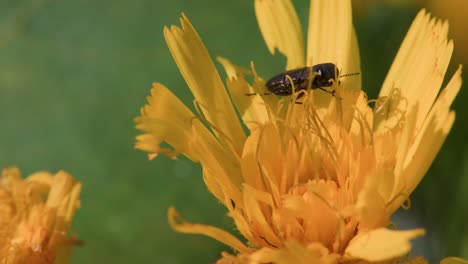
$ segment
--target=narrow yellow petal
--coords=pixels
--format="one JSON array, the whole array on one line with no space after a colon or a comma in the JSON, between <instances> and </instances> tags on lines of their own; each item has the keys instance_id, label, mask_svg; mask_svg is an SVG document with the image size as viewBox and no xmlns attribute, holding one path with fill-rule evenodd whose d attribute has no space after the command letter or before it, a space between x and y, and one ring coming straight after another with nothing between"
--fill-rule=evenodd
<instances>
[{"instance_id":1,"label":"narrow yellow petal","mask_svg":"<svg viewBox=\"0 0 468 264\"><path fill-rule=\"evenodd\" d=\"M358 46L352 23L352 18L351 1L347 0L329 0L325 1L317 0L312 0L310 10L308 34L307 47L307 65L314 65L320 63L330 62L334 63L339 67L340 73L344 73L361 72L360 67L360 60ZM342 84L353 89L361 89L361 82L359 76L351 78L343 78Z\"/></svg>"},{"instance_id":2,"label":"narrow yellow petal","mask_svg":"<svg viewBox=\"0 0 468 264\"><path fill-rule=\"evenodd\" d=\"M225 196L224 192L223 187L220 183L219 179L215 175L211 175L211 174L208 170L204 170L203 173L203 179L207 187L214 196L220 201L224 202L225 200Z\"/></svg>"},{"instance_id":3,"label":"narrow yellow petal","mask_svg":"<svg viewBox=\"0 0 468 264\"><path fill-rule=\"evenodd\" d=\"M164 30L165 38L169 48L178 67L194 96L204 116L214 127L214 132L218 137L219 141L224 143L231 148L234 153L240 155L245 138L245 134L239 121L226 90L206 48L198 34L186 16L182 15L181 22L182 28L173 25L170 30L167 26ZM223 135L219 135L221 131Z\"/></svg>"},{"instance_id":4,"label":"narrow yellow petal","mask_svg":"<svg viewBox=\"0 0 468 264\"><path fill-rule=\"evenodd\" d=\"M150 134L137 137L137 142L136 147L142 150L156 153L165 151L158 146L164 141L171 145L177 152L182 153L194 161L200 161L194 150L190 148L190 144L192 136L192 124L196 122L193 113L167 88L163 85L155 82L151 91L151 96L147 97L148 104L143 107L141 111L141 116L135 119L137 129L138 129Z\"/></svg>"},{"instance_id":5,"label":"narrow yellow petal","mask_svg":"<svg viewBox=\"0 0 468 264\"><path fill-rule=\"evenodd\" d=\"M288 241L284 247L279 249L263 248L252 254L250 258L255 263L276 263L283 264L292 263L297 264L326 263L330 262L320 261L319 257L314 254L314 252L305 247L297 241Z\"/></svg>"},{"instance_id":6,"label":"narrow yellow petal","mask_svg":"<svg viewBox=\"0 0 468 264\"><path fill-rule=\"evenodd\" d=\"M286 69L292 69L305 66L304 46L301 26L296 12L290 0L255 0L255 11L259 26L270 53L274 54L276 48L287 57L287 64Z\"/></svg>"},{"instance_id":7,"label":"narrow yellow petal","mask_svg":"<svg viewBox=\"0 0 468 264\"><path fill-rule=\"evenodd\" d=\"M414 138L416 121L418 110L418 106L416 103L407 113L405 119L405 124L402 130L402 133L398 147L396 155L397 159L396 158L395 173L397 177L403 171L404 167L404 162L412 145ZM395 180L398 181L398 179Z\"/></svg>"},{"instance_id":8,"label":"narrow yellow petal","mask_svg":"<svg viewBox=\"0 0 468 264\"><path fill-rule=\"evenodd\" d=\"M255 129L259 125L264 124L271 120L266 103L261 96L252 95L250 96L246 95L256 93L244 78L244 73L246 70L236 66L226 59L218 57L218 60L224 67L228 76L227 85L230 94L238 111L247 127L251 130Z\"/></svg>"},{"instance_id":9,"label":"narrow yellow petal","mask_svg":"<svg viewBox=\"0 0 468 264\"><path fill-rule=\"evenodd\" d=\"M412 144L412 148L408 150L407 158L403 160L404 167L406 167L412 162L412 158L416 150L420 144L424 144L427 142L433 142L431 141L425 141L423 138L425 132L429 129L433 129L435 130L444 128L443 131L447 134L449 133L451 125L448 125L448 121L450 120L450 115L453 115L450 111L450 107L459 91L461 87L462 83L461 75L462 67L460 66L457 71L453 76L448 84L445 89L443 89L440 95L430 110L422 125L420 129L415 128L418 133ZM432 163L432 160L428 161Z\"/></svg>"},{"instance_id":10,"label":"narrow yellow petal","mask_svg":"<svg viewBox=\"0 0 468 264\"><path fill-rule=\"evenodd\" d=\"M53 176L50 172L43 171L39 171L41 172L37 172L30 175L25 179L26 181L31 182L39 183L50 186L54 183Z\"/></svg>"},{"instance_id":11,"label":"narrow yellow petal","mask_svg":"<svg viewBox=\"0 0 468 264\"><path fill-rule=\"evenodd\" d=\"M263 236L259 238L264 246L273 245L277 247L282 246L282 242L275 232L273 228L271 219L270 215L264 213L262 209L262 205L272 206L272 199L270 194L266 192L259 191L252 187L244 183L243 196L244 203L249 206L245 206L245 212L246 216L249 220L252 229L256 230L255 234L262 234Z\"/></svg>"},{"instance_id":12,"label":"narrow yellow petal","mask_svg":"<svg viewBox=\"0 0 468 264\"><path fill-rule=\"evenodd\" d=\"M464 68L460 64L457 70L444 90L442 90L441 94L437 100L433 108L436 108L438 104L443 104L448 107L450 107L461 88L462 82L462 69ZM440 100L439 102L439 98L441 98Z\"/></svg>"},{"instance_id":13,"label":"narrow yellow petal","mask_svg":"<svg viewBox=\"0 0 468 264\"><path fill-rule=\"evenodd\" d=\"M311 0L307 40L307 65L311 66L316 64L329 62L337 65L340 74L361 72L359 52L357 40L353 29L351 4L351 0L329 0L325 1L317 0ZM338 97L342 97L340 89L361 89L361 75L340 79L341 83L337 92ZM314 94L314 100L318 108L329 106L333 99L327 94L319 91Z\"/></svg>"},{"instance_id":14,"label":"narrow yellow petal","mask_svg":"<svg viewBox=\"0 0 468 264\"><path fill-rule=\"evenodd\" d=\"M216 155L210 154L212 155L204 154L202 162L204 168L203 171L203 178L206 184L210 191L214 194L217 199L223 203L229 208L230 204L234 201L240 200L242 196L240 191L241 179L240 173L237 167L233 167L233 165L226 163L221 159L217 159ZM204 147L204 145L199 145L200 147ZM224 164L224 167L220 165L220 164Z\"/></svg>"},{"instance_id":15,"label":"narrow yellow petal","mask_svg":"<svg viewBox=\"0 0 468 264\"><path fill-rule=\"evenodd\" d=\"M52 174L49 172L44 171L40 171L32 174L25 179L26 182L30 182L35 183L30 186L35 189L30 191L37 193L39 195L43 196L48 194L54 182L54 178Z\"/></svg>"},{"instance_id":16,"label":"narrow yellow petal","mask_svg":"<svg viewBox=\"0 0 468 264\"><path fill-rule=\"evenodd\" d=\"M417 256L413 258L403 258L403 259L399 261L401 261L406 264L428 264L428 262L424 257L420 256Z\"/></svg>"},{"instance_id":17,"label":"narrow yellow petal","mask_svg":"<svg viewBox=\"0 0 468 264\"><path fill-rule=\"evenodd\" d=\"M360 56L359 45L356 33L353 26L351 43L347 65L348 66L343 66L341 74L360 73L359 75L355 75L348 78L343 78L339 80L344 84L352 89L357 89L362 90L362 76Z\"/></svg>"},{"instance_id":18,"label":"narrow yellow petal","mask_svg":"<svg viewBox=\"0 0 468 264\"><path fill-rule=\"evenodd\" d=\"M71 187L70 192L68 196L68 204L64 204L62 210L61 208L61 213L67 221L71 222L74 216L76 210L81 207L81 203L79 199L82 187L82 184L79 182L74 182L73 186ZM60 172L58 173L62 173L64 172Z\"/></svg>"},{"instance_id":19,"label":"narrow yellow petal","mask_svg":"<svg viewBox=\"0 0 468 264\"><path fill-rule=\"evenodd\" d=\"M216 172L217 179L205 179L214 189L212 191L219 199L222 192L219 188L215 188L221 181L224 188L230 190L228 196L235 196L241 180L240 169L237 162L238 157L220 144L208 130L178 98L167 88L161 84L155 83L148 100L148 104L143 107L141 111L141 116L135 119L137 129L141 130L147 134L138 136L136 147L143 150L155 153L167 153L172 157L178 153L182 153L194 161L201 162L205 170L212 172ZM165 141L174 148L174 151L161 148L160 144ZM215 175L215 173L209 173L206 175Z\"/></svg>"},{"instance_id":20,"label":"narrow yellow petal","mask_svg":"<svg viewBox=\"0 0 468 264\"><path fill-rule=\"evenodd\" d=\"M47 206L53 208L62 205L63 201L69 194L75 183L74 182L73 178L67 173L63 171L60 171L55 175L54 180L53 187L50 192L48 196L47 202Z\"/></svg>"},{"instance_id":21,"label":"narrow yellow petal","mask_svg":"<svg viewBox=\"0 0 468 264\"><path fill-rule=\"evenodd\" d=\"M383 85L379 96L386 96L395 88L400 89L402 95L407 101L409 109L418 103L418 114L416 120L416 129L419 129L433 104L441 87L453 50L453 42L447 40L448 27L448 23L437 20L422 10L415 19L405 38L391 67Z\"/></svg>"},{"instance_id":22,"label":"narrow yellow petal","mask_svg":"<svg viewBox=\"0 0 468 264\"><path fill-rule=\"evenodd\" d=\"M241 167L243 178L243 182L259 190L265 191L270 185L269 182L265 182L263 179L262 173L259 166L257 154L258 154L258 143L261 137L261 129L253 130L252 133L248 138L245 144L243 153L241 161ZM277 192L273 192L274 196L279 196L279 191ZM270 190L270 188L267 189Z\"/></svg>"},{"instance_id":23,"label":"narrow yellow petal","mask_svg":"<svg viewBox=\"0 0 468 264\"><path fill-rule=\"evenodd\" d=\"M441 264L468 264L468 260L462 259L463 258L453 257L446 257L448 258L444 258L440 263Z\"/></svg>"},{"instance_id":24,"label":"narrow yellow petal","mask_svg":"<svg viewBox=\"0 0 468 264\"><path fill-rule=\"evenodd\" d=\"M383 228L379 228L365 233L361 233L351 240L345 252L348 256L369 261L383 261L402 256L410 251L411 247L410 240L425 234L424 229L417 229L405 231L394 231Z\"/></svg>"},{"instance_id":25,"label":"narrow yellow petal","mask_svg":"<svg viewBox=\"0 0 468 264\"><path fill-rule=\"evenodd\" d=\"M274 201L279 202L281 198L281 184L285 167L282 165L284 160L283 157L283 144L281 141L280 133L278 127L272 124L268 124L257 134L258 138L249 138L248 141L256 146L253 163L256 163L260 170L260 174L263 179L262 179L265 183L265 187L267 192L271 193ZM246 158L244 154L243 161ZM273 149L272 146L276 146Z\"/></svg>"},{"instance_id":26,"label":"narrow yellow petal","mask_svg":"<svg viewBox=\"0 0 468 264\"><path fill-rule=\"evenodd\" d=\"M329 186L335 186L332 183L328 184L318 181L311 181L308 185L309 190L303 196L286 196L283 203L283 207L288 215L297 219L300 221L303 229L303 233L302 237L306 237L308 242L319 242L325 246L331 246L336 236L337 230L339 228L339 217L335 209L331 208L331 203L333 205L332 196L337 194L326 193L333 189Z\"/></svg>"},{"instance_id":27,"label":"narrow yellow petal","mask_svg":"<svg viewBox=\"0 0 468 264\"><path fill-rule=\"evenodd\" d=\"M389 223L384 222L389 217L385 211L387 202L382 196L379 192L379 186L386 182L382 182L382 178L387 177L392 175L372 175L372 177L368 177L367 181L363 189L360 191L356 205L358 210L358 214L359 226L360 230L369 230L378 227L384 226Z\"/></svg>"},{"instance_id":28,"label":"narrow yellow petal","mask_svg":"<svg viewBox=\"0 0 468 264\"><path fill-rule=\"evenodd\" d=\"M235 223L235 225L238 231L249 241L255 241L255 237L252 232L250 223L247 220L244 215L242 210L234 210L230 212L229 213L229 217L230 215L233 219Z\"/></svg>"},{"instance_id":29,"label":"narrow yellow petal","mask_svg":"<svg viewBox=\"0 0 468 264\"><path fill-rule=\"evenodd\" d=\"M393 205L391 211L395 211L403 201L405 201L422 179L426 173L440 149L448 134L455 120L455 113L450 110L450 106L461 87L461 66L454 75L448 85L442 92L427 116L416 137L410 141L412 141L411 147L398 163L398 167L403 171L397 177L393 193L393 197L399 197Z\"/></svg>"},{"instance_id":30,"label":"narrow yellow petal","mask_svg":"<svg viewBox=\"0 0 468 264\"><path fill-rule=\"evenodd\" d=\"M177 231L181 233L190 234L199 234L207 236L219 241L233 248L241 253L247 253L252 251L252 249L247 248L244 244L231 234L221 229L212 226L197 224L193 224L189 223L184 219L180 215L175 209L176 208L171 207L168 211L168 220L172 228Z\"/></svg>"},{"instance_id":31,"label":"narrow yellow petal","mask_svg":"<svg viewBox=\"0 0 468 264\"><path fill-rule=\"evenodd\" d=\"M208 187L216 187L217 189L209 190L216 194L217 198L226 205L230 204L232 199L237 200L241 199L240 189L242 182L242 176L240 172L239 161L235 157L231 157L225 152L225 148L221 148L218 142L216 141L207 140L206 135L199 133L193 133L192 139L193 141L193 147L200 159L203 169L203 175Z\"/></svg>"}]
</instances>

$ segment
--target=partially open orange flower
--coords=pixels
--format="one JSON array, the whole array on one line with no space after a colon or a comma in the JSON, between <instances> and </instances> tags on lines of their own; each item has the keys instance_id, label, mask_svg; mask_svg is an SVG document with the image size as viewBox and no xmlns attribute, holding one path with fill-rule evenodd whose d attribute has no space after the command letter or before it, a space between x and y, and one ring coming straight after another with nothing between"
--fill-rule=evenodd
<instances>
[{"instance_id":1,"label":"partially open orange flower","mask_svg":"<svg viewBox=\"0 0 468 264\"><path fill-rule=\"evenodd\" d=\"M55 175L45 172L39 172L31 175L25 179L21 179L20 171L16 168L3 169L0 179L0 258L2 263L12 264L21 263L41 264L56 263L69 263L71 247L80 242L68 234L75 211L79 206L79 196L82 184L76 182L68 173L61 171Z\"/></svg>"},{"instance_id":2,"label":"partially open orange flower","mask_svg":"<svg viewBox=\"0 0 468 264\"><path fill-rule=\"evenodd\" d=\"M461 66L444 89L440 91L453 48L453 43L447 40L448 23L432 19L424 10L417 15L405 39L376 100L368 100L361 88L360 76L344 78L334 84L335 97L320 90L301 91L303 96L278 97L262 94L266 91L264 79L258 76L252 63L251 70L243 69L222 58L218 58L228 74L226 90L202 41L184 14L181 19L182 27L165 28L164 34L170 50L195 99L196 114L192 113L166 86L155 82L146 106L142 108L140 117L136 118L137 128L146 133L137 137L137 148L149 152L152 159L161 152L173 158L181 153L203 166L203 177L208 188L226 207L240 232L248 242L242 242L227 232L211 226L187 223L172 207L169 211L169 222L178 232L202 234L212 237L236 249L237 255L224 254L218 263L357 263L378 262L393 263L404 258L411 248L410 240L425 233L422 229L400 231L390 227L390 217L408 198L425 174L449 132L456 116L450 107L461 86ZM350 1L332 0L312 0L307 45L305 50L298 16L289 0L255 0L255 8L261 31L271 53L277 49L288 58L286 70L328 62L336 64L342 72L360 72L360 58L352 21ZM160 147L162 141L171 144L172 149ZM243 78L253 74L254 80L251 84ZM418 264L425 260L418 258L410 261ZM242 121L248 129L248 134L243 130Z\"/></svg>"}]
</instances>

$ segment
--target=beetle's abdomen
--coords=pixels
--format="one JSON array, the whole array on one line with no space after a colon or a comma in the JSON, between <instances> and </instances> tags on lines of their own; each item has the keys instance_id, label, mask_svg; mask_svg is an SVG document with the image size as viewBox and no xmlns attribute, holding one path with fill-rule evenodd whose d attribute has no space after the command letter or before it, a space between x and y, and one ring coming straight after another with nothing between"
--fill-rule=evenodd
<instances>
[{"instance_id":1,"label":"beetle's abdomen","mask_svg":"<svg viewBox=\"0 0 468 264\"><path fill-rule=\"evenodd\" d=\"M291 70L277 75L271 78L266 84L267 89L272 93L276 95L292 95L293 86L290 81L290 79L286 76L290 77L294 85L294 89L297 91L307 89L309 74L311 70L310 66L302 68Z\"/></svg>"}]
</instances>

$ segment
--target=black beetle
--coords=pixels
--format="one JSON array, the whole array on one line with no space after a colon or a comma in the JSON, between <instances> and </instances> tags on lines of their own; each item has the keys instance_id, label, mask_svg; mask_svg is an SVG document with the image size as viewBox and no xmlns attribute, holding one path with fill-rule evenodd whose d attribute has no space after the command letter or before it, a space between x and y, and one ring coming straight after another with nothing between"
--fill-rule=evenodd
<instances>
[{"instance_id":1,"label":"black beetle","mask_svg":"<svg viewBox=\"0 0 468 264\"><path fill-rule=\"evenodd\" d=\"M320 63L322 64L317 64L311 67L306 67L290 70L276 75L266 82L266 86L269 92L264 95L273 94L280 96L287 96L292 94L293 90L293 85L296 92L302 90L307 90L310 86L310 89L320 89L328 93L334 94L334 90L330 91L324 88L333 86L338 78L338 85L340 84L339 77L355 75L360 73L353 73L340 76L339 71L335 64L331 63ZM314 72L314 76L311 83L309 84L310 77ZM254 93L246 95L254 95ZM292 86L290 80L292 80Z\"/></svg>"}]
</instances>

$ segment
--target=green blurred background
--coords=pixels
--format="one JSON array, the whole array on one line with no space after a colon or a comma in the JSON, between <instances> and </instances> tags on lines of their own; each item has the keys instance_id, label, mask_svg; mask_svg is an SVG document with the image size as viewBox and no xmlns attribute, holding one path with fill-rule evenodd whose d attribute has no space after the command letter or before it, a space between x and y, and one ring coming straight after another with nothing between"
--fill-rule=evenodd
<instances>
[{"instance_id":1,"label":"green blurred background","mask_svg":"<svg viewBox=\"0 0 468 264\"><path fill-rule=\"evenodd\" d=\"M191 96L166 46L162 33L164 25L177 24L181 11L186 13L202 37L212 56L221 55L246 68L253 59L261 76L270 76L283 69L284 57L269 55L258 29L251 0L235 1L200 0L196 1L164 1L140 0L136 1L50 0L0 0L0 144L0 167L18 165L26 175L38 170L67 170L83 183L82 206L75 217L73 229L86 243L74 251L74 263L212 263L226 247L207 237L177 234L168 227L166 214L168 206L175 205L182 214L192 221L216 225L233 231L234 227L223 208L209 193L203 184L200 167L182 157L175 161L162 157L150 162L144 153L133 149L134 138L137 134L132 119L137 116L154 81L162 82L169 87L191 107ZM395 220L400 227L424 226L429 234L417 241L416 251L433 260L448 255L468 256L467 214L468 210L468 158L467 123L468 105L462 102L468 99L468 90L462 89L453 107L457 112L457 121L447 141L428 174L413 196L411 211L399 213ZM380 86L405 34L421 3L403 6L380 2L370 5L358 2L354 21L361 49L363 84L371 99L376 97ZM294 1L305 32L308 16L308 0ZM456 56L452 59L451 75L458 64L463 63L463 48L455 41Z\"/></svg>"}]
</instances>

